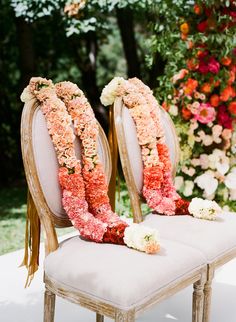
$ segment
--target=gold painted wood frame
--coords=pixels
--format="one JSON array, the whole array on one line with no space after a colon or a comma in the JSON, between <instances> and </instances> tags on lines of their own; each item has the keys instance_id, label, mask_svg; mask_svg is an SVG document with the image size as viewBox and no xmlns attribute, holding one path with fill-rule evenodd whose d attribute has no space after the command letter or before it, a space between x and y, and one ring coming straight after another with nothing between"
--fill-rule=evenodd
<instances>
[{"instance_id":1,"label":"gold painted wood frame","mask_svg":"<svg viewBox=\"0 0 236 322\"><path fill-rule=\"evenodd\" d=\"M141 208L141 203L142 199L136 185L133 174L131 164L129 157L124 129L122 117L122 111L124 107L123 102L121 98L117 98L112 108L118 145L119 151L119 155L121 162L123 171L129 194L134 221L140 223L143 219ZM207 278L206 283L204 286L204 299L203 318L203 322L210 322L210 314L211 302L212 290L211 286L213 277L214 277L215 269L225 264L229 261L236 257L236 248L229 251L218 257L214 262L208 263L207 268ZM179 160L179 148L177 136L176 135L175 142L175 153L177 153L177 160ZM176 133L174 127L172 120L169 124L172 128L172 133ZM177 162L173 173L174 174L177 167Z\"/></svg>"}]
</instances>

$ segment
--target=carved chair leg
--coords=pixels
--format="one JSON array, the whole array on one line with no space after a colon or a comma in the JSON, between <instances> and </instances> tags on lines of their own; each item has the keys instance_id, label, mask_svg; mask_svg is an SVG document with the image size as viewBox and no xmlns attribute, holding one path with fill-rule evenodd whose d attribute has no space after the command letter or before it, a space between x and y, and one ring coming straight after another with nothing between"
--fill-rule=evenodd
<instances>
[{"instance_id":1,"label":"carved chair leg","mask_svg":"<svg viewBox=\"0 0 236 322\"><path fill-rule=\"evenodd\" d=\"M200 280L195 283L194 284L193 300L192 313L192 322L202 322L203 316L204 298L204 287L206 280L206 276L204 275Z\"/></svg>"},{"instance_id":2,"label":"carved chair leg","mask_svg":"<svg viewBox=\"0 0 236 322\"><path fill-rule=\"evenodd\" d=\"M211 303L212 291L212 281L214 276L214 272L209 272L208 274L208 278L205 284L204 289L204 303L203 318L203 322L209 322L210 320Z\"/></svg>"},{"instance_id":3,"label":"carved chair leg","mask_svg":"<svg viewBox=\"0 0 236 322\"><path fill-rule=\"evenodd\" d=\"M46 288L45 290L44 299L44 322L52 322L54 321L55 303L55 294L51 292L51 291Z\"/></svg>"},{"instance_id":4,"label":"carved chair leg","mask_svg":"<svg viewBox=\"0 0 236 322\"><path fill-rule=\"evenodd\" d=\"M135 313L132 309L132 311L126 311L128 312L122 311L117 311L115 318L115 322L135 322Z\"/></svg>"},{"instance_id":5,"label":"carved chair leg","mask_svg":"<svg viewBox=\"0 0 236 322\"><path fill-rule=\"evenodd\" d=\"M104 322L104 316L98 313L96 313L96 322Z\"/></svg>"}]
</instances>

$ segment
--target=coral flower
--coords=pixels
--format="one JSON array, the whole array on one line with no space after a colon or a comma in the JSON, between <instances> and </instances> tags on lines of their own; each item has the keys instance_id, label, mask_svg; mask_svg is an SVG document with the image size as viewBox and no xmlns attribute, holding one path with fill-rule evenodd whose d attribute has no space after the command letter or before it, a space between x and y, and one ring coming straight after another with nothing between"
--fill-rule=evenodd
<instances>
[{"instance_id":1,"label":"coral flower","mask_svg":"<svg viewBox=\"0 0 236 322\"><path fill-rule=\"evenodd\" d=\"M200 15L202 13L202 9L200 5L196 4L194 6L194 13L198 15Z\"/></svg>"},{"instance_id":2,"label":"coral flower","mask_svg":"<svg viewBox=\"0 0 236 322\"><path fill-rule=\"evenodd\" d=\"M192 94L197 87L198 85L198 81L194 79L190 78L189 78L185 84L184 89L185 94L190 95Z\"/></svg>"},{"instance_id":3,"label":"coral flower","mask_svg":"<svg viewBox=\"0 0 236 322\"><path fill-rule=\"evenodd\" d=\"M195 112L194 110L194 119L200 122L201 123L206 124L211 122L215 120L216 114L216 112L214 108L208 103L201 103L199 107Z\"/></svg>"},{"instance_id":4,"label":"coral flower","mask_svg":"<svg viewBox=\"0 0 236 322\"><path fill-rule=\"evenodd\" d=\"M221 60L221 64L225 66L229 66L231 64L232 60L231 58L227 57L223 57Z\"/></svg>"},{"instance_id":5,"label":"coral flower","mask_svg":"<svg viewBox=\"0 0 236 322\"><path fill-rule=\"evenodd\" d=\"M231 114L235 114L236 116L236 101L233 101L229 104L228 109Z\"/></svg>"},{"instance_id":6,"label":"coral flower","mask_svg":"<svg viewBox=\"0 0 236 322\"><path fill-rule=\"evenodd\" d=\"M204 83L201 87L201 91L206 94L209 94L211 91L211 85L208 83Z\"/></svg>"},{"instance_id":7,"label":"coral flower","mask_svg":"<svg viewBox=\"0 0 236 322\"><path fill-rule=\"evenodd\" d=\"M180 28L181 32L185 35L188 35L189 31L189 26L187 22L186 22L182 24L181 24Z\"/></svg>"},{"instance_id":8,"label":"coral flower","mask_svg":"<svg viewBox=\"0 0 236 322\"><path fill-rule=\"evenodd\" d=\"M210 98L210 102L211 106L216 107L218 106L220 102L220 98L217 94L213 94Z\"/></svg>"},{"instance_id":9,"label":"coral flower","mask_svg":"<svg viewBox=\"0 0 236 322\"><path fill-rule=\"evenodd\" d=\"M183 119L185 120L189 120L191 118L192 114L190 110L186 108L182 108L182 111L181 111Z\"/></svg>"},{"instance_id":10,"label":"coral flower","mask_svg":"<svg viewBox=\"0 0 236 322\"><path fill-rule=\"evenodd\" d=\"M190 58L187 62L187 66L189 70L193 70L193 71L198 69L199 65L193 57L191 60Z\"/></svg>"},{"instance_id":11,"label":"coral flower","mask_svg":"<svg viewBox=\"0 0 236 322\"><path fill-rule=\"evenodd\" d=\"M172 81L174 83L175 83L179 80L182 79L189 73L187 69L181 69L178 73L173 76Z\"/></svg>"},{"instance_id":12,"label":"coral flower","mask_svg":"<svg viewBox=\"0 0 236 322\"><path fill-rule=\"evenodd\" d=\"M224 102L228 101L233 95L234 94L233 92L233 88L231 86L227 86L220 94L220 99Z\"/></svg>"}]
</instances>

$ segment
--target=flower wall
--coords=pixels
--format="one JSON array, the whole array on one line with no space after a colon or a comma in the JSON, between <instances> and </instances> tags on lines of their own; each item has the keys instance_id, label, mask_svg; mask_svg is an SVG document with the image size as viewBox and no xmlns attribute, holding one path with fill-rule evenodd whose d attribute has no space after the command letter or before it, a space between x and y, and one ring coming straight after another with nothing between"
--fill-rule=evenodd
<instances>
[{"instance_id":1,"label":"flower wall","mask_svg":"<svg viewBox=\"0 0 236 322\"><path fill-rule=\"evenodd\" d=\"M222 205L225 209L236 210L236 90L235 86L236 60L236 43L235 39L236 9L235 1L226 1L207 6L201 2L196 2L192 9L192 13L185 17L181 17L177 26L179 38L173 45L173 57L168 57L166 72L167 76L161 80L161 87L162 104L164 108L168 110L174 121L180 141L181 151L180 167L175 180L175 184L179 192L185 197L202 196L210 200L214 199Z\"/></svg>"}]
</instances>

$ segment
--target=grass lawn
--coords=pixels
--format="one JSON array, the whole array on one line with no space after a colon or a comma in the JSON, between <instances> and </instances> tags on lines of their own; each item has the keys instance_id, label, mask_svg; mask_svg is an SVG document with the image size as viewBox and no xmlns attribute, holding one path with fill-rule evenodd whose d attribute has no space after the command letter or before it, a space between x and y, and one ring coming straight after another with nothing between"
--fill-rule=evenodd
<instances>
[{"instance_id":1,"label":"grass lawn","mask_svg":"<svg viewBox=\"0 0 236 322\"><path fill-rule=\"evenodd\" d=\"M26 214L26 202L27 190L25 186L21 187L17 187L0 189L0 255L17 250L24 247L25 228ZM68 232L73 231L73 228L65 228L63 229L57 229L58 235L62 235Z\"/></svg>"}]
</instances>

